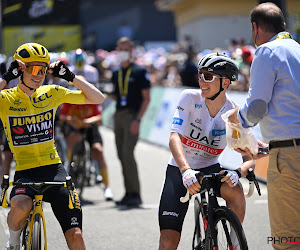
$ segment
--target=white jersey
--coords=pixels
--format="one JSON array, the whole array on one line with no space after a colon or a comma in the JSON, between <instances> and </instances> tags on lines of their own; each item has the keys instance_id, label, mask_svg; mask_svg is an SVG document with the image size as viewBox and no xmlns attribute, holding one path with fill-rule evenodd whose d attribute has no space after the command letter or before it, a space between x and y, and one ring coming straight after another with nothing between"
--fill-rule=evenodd
<instances>
[{"instance_id":1,"label":"white jersey","mask_svg":"<svg viewBox=\"0 0 300 250\"><path fill-rule=\"evenodd\" d=\"M173 122L171 128L171 132L176 132L182 135L182 142L184 153L188 163L192 169L198 169L210 166L217 163L220 155L227 145L226 136L226 126L221 116L229 110L235 108L235 105L227 96L225 105L220 110L215 117L211 117L205 103L205 99L201 95L201 90L189 89L185 89L181 94L179 102L173 118ZM171 165L177 166L172 154L168 163Z\"/></svg>"}]
</instances>

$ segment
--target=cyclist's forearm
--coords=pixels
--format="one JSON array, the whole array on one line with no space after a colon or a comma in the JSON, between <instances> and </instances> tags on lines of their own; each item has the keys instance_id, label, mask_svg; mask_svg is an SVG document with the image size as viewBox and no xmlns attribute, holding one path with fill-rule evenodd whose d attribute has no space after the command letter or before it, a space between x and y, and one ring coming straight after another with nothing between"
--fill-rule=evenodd
<instances>
[{"instance_id":1,"label":"cyclist's forearm","mask_svg":"<svg viewBox=\"0 0 300 250\"><path fill-rule=\"evenodd\" d=\"M95 115L97 116L93 116L89 118L87 118L83 120L84 124L90 124L94 123L95 124L100 125L101 121L101 115Z\"/></svg>"},{"instance_id":2,"label":"cyclist's forearm","mask_svg":"<svg viewBox=\"0 0 300 250\"><path fill-rule=\"evenodd\" d=\"M103 94L103 93L90 83L85 80L84 80L79 77L75 76L74 81L73 79L73 84L82 91L86 98L85 104L98 104L103 102L105 98L105 97Z\"/></svg>"},{"instance_id":3,"label":"cyclist's forearm","mask_svg":"<svg viewBox=\"0 0 300 250\"><path fill-rule=\"evenodd\" d=\"M244 163L240 166L240 170L242 177L245 177L248 173L248 169L250 168L254 169L255 167L255 161L251 159L252 160L247 160L243 162ZM242 158L246 157L248 156L245 156Z\"/></svg>"},{"instance_id":4,"label":"cyclist's forearm","mask_svg":"<svg viewBox=\"0 0 300 250\"><path fill-rule=\"evenodd\" d=\"M183 172L190 167L185 157L184 152L182 145L181 138L182 136L179 134L175 132L171 132L169 144L170 149L175 161L176 161L177 165L178 166L181 173Z\"/></svg>"}]
</instances>

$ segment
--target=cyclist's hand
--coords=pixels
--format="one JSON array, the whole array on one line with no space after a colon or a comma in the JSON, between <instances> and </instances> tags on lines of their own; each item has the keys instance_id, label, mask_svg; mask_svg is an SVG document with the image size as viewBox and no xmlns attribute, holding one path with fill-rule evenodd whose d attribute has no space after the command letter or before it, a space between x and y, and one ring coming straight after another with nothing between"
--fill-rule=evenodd
<instances>
[{"instance_id":1,"label":"cyclist's hand","mask_svg":"<svg viewBox=\"0 0 300 250\"><path fill-rule=\"evenodd\" d=\"M7 83L8 85L9 81L10 81L19 77L25 69L26 67L24 63L19 60L14 60L10 65L7 71L2 75L2 79L4 79Z\"/></svg>"},{"instance_id":2,"label":"cyclist's hand","mask_svg":"<svg viewBox=\"0 0 300 250\"><path fill-rule=\"evenodd\" d=\"M186 187L190 194L194 194L198 193L201 187L197 180L196 175L197 172L189 168L182 173L182 177L183 185Z\"/></svg>"},{"instance_id":3,"label":"cyclist's hand","mask_svg":"<svg viewBox=\"0 0 300 250\"><path fill-rule=\"evenodd\" d=\"M233 187L237 185L239 178L238 174L234 171L225 170L227 171L227 175L223 178L222 177L221 182L225 182L231 187ZM225 171L223 170L218 173L223 174L224 174Z\"/></svg>"},{"instance_id":4,"label":"cyclist's hand","mask_svg":"<svg viewBox=\"0 0 300 250\"><path fill-rule=\"evenodd\" d=\"M73 82L73 81L75 77L74 73L70 71L66 64L60 61L57 61L49 65L49 73L56 77L63 79L69 82Z\"/></svg>"}]
</instances>

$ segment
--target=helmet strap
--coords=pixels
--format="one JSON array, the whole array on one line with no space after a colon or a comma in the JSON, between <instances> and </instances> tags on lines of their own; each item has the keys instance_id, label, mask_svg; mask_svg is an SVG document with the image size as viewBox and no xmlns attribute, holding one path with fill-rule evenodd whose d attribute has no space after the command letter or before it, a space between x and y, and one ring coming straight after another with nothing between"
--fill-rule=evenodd
<instances>
[{"instance_id":1,"label":"helmet strap","mask_svg":"<svg viewBox=\"0 0 300 250\"><path fill-rule=\"evenodd\" d=\"M207 96L207 99L211 100L215 100L224 89L222 86L222 82L223 78L220 78L220 90L213 96L209 98Z\"/></svg>"},{"instance_id":2,"label":"helmet strap","mask_svg":"<svg viewBox=\"0 0 300 250\"><path fill-rule=\"evenodd\" d=\"M21 83L26 87L32 91L33 90L37 90L34 88L32 88L25 84L23 80L23 73L21 76Z\"/></svg>"}]
</instances>

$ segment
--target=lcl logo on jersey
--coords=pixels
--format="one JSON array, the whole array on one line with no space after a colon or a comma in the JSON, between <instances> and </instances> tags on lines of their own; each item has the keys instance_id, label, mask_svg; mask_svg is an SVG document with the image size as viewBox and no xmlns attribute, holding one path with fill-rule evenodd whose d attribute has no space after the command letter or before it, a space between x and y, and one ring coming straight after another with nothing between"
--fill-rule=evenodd
<instances>
[{"instance_id":1,"label":"lcl logo on jersey","mask_svg":"<svg viewBox=\"0 0 300 250\"><path fill-rule=\"evenodd\" d=\"M47 93L45 93L37 97L33 97L32 100L32 105L37 108L44 108L48 106L51 102L51 99L48 99L52 97L51 93L50 95ZM48 102L45 102L46 101Z\"/></svg>"},{"instance_id":2,"label":"lcl logo on jersey","mask_svg":"<svg viewBox=\"0 0 300 250\"><path fill-rule=\"evenodd\" d=\"M33 97L32 99L34 103L37 103L45 100L51 97L52 97L52 95L48 96L48 93L45 93L43 94L38 97Z\"/></svg>"}]
</instances>

